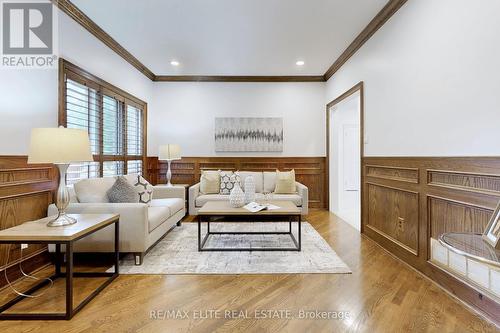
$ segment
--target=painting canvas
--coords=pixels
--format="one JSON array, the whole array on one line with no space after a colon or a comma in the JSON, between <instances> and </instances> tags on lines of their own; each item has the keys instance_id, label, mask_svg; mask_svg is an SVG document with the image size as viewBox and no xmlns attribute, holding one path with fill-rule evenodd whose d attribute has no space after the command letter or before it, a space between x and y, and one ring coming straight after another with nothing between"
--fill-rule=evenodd
<instances>
[{"instance_id":1,"label":"painting canvas","mask_svg":"<svg viewBox=\"0 0 500 333\"><path fill-rule=\"evenodd\" d=\"M215 118L215 148L216 152L283 152L283 118L229 118Z\"/></svg>"}]
</instances>

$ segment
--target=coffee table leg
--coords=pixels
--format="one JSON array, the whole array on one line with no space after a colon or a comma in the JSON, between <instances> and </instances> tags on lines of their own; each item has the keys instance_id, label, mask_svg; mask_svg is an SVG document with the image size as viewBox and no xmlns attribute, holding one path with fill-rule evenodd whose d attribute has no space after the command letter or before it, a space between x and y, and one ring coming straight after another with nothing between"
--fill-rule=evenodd
<instances>
[{"instance_id":1,"label":"coffee table leg","mask_svg":"<svg viewBox=\"0 0 500 333\"><path fill-rule=\"evenodd\" d=\"M202 216L198 215L198 251L201 251L201 217Z\"/></svg>"},{"instance_id":2,"label":"coffee table leg","mask_svg":"<svg viewBox=\"0 0 500 333\"><path fill-rule=\"evenodd\" d=\"M298 246L299 244L298 248L298 251L301 251L301 215L299 215L298 218Z\"/></svg>"}]
</instances>

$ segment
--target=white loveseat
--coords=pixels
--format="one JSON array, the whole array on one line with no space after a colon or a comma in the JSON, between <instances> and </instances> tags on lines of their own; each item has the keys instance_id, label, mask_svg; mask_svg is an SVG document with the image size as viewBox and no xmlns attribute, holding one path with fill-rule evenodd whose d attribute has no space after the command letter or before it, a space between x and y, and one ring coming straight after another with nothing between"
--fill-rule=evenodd
<instances>
[{"instance_id":1,"label":"white loveseat","mask_svg":"<svg viewBox=\"0 0 500 333\"><path fill-rule=\"evenodd\" d=\"M185 215L185 189L181 187L170 187L159 185L153 187L153 198L149 206L143 203L120 203L98 202L80 203L73 187L68 187L71 197L69 207L65 210L69 214L86 214L111 213L120 214L119 249L121 253L133 253L135 257L135 264L141 265L144 254L171 229L176 225L180 225L182 219ZM82 239L75 243L75 252L109 252L113 251L114 227L110 226L103 229ZM113 186L115 178L113 177L83 180L90 183L92 191L94 191L96 197L106 198L106 191ZM52 203L48 211L49 216L57 214L57 208Z\"/></svg>"},{"instance_id":2,"label":"white loveseat","mask_svg":"<svg viewBox=\"0 0 500 333\"><path fill-rule=\"evenodd\" d=\"M244 185L246 177L251 176L254 178L256 189L256 201L262 201L264 198L264 193L274 192L276 185L276 172L265 172L237 171L241 179L242 189L245 190ZM198 211L207 201L224 201L229 200L229 195L217 194L205 194L200 192L200 183L197 183L189 188L189 215L198 215ZM273 200L292 201L296 206L301 208L301 215L308 215L308 188L304 185L296 181L296 193L290 194L272 194Z\"/></svg>"}]
</instances>

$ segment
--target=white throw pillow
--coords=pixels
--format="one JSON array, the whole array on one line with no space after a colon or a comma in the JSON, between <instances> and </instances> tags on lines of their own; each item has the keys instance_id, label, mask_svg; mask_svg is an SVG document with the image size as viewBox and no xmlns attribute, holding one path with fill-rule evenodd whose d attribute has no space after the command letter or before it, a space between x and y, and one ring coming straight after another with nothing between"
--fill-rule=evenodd
<instances>
[{"instance_id":1,"label":"white throw pillow","mask_svg":"<svg viewBox=\"0 0 500 333\"><path fill-rule=\"evenodd\" d=\"M276 170L276 187L274 192L277 194L291 194L296 193L295 175L295 171L292 169L291 171L287 172L281 172L278 170Z\"/></svg>"},{"instance_id":2,"label":"white throw pillow","mask_svg":"<svg viewBox=\"0 0 500 333\"><path fill-rule=\"evenodd\" d=\"M220 179L220 194L229 195L231 191L234 187L235 183L238 183L241 188L241 183L240 176L236 174L231 171L221 171L220 174L221 178Z\"/></svg>"},{"instance_id":3,"label":"white throw pillow","mask_svg":"<svg viewBox=\"0 0 500 333\"><path fill-rule=\"evenodd\" d=\"M127 175L126 177L129 182L134 186L138 194L139 198L139 203L144 203L150 205L151 201L153 197L153 186L145 179L140 175L135 174L137 175Z\"/></svg>"},{"instance_id":4,"label":"white throw pillow","mask_svg":"<svg viewBox=\"0 0 500 333\"><path fill-rule=\"evenodd\" d=\"M116 178L114 177L106 177L102 178L94 178L84 179L74 184L74 190L79 202L82 203L108 203L109 201L107 193L110 188L115 184Z\"/></svg>"},{"instance_id":5,"label":"white throw pillow","mask_svg":"<svg viewBox=\"0 0 500 333\"><path fill-rule=\"evenodd\" d=\"M204 194L218 194L220 191L220 170L218 171L202 171L202 173L200 179L200 192Z\"/></svg>"}]
</instances>

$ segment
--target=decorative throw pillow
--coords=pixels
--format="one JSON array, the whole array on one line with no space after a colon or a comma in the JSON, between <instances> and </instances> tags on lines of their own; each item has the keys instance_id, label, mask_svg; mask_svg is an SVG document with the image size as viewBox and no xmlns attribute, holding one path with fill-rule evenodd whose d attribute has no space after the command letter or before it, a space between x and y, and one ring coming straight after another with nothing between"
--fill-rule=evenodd
<instances>
[{"instance_id":1,"label":"decorative throw pillow","mask_svg":"<svg viewBox=\"0 0 500 333\"><path fill-rule=\"evenodd\" d=\"M107 191L107 195L110 203L134 203L139 202L138 194L134 186L130 184L126 178L122 176L118 176L113 186Z\"/></svg>"},{"instance_id":2,"label":"decorative throw pillow","mask_svg":"<svg viewBox=\"0 0 500 333\"><path fill-rule=\"evenodd\" d=\"M200 192L204 194L218 194L220 191L220 181L221 177L220 174L220 170L218 171L202 171L202 173L200 179Z\"/></svg>"},{"instance_id":3,"label":"decorative throw pillow","mask_svg":"<svg viewBox=\"0 0 500 333\"><path fill-rule=\"evenodd\" d=\"M132 183L139 197L139 203L144 203L150 205L153 195L153 186L145 179L140 175L134 175L132 179ZM130 177L129 180L130 182Z\"/></svg>"},{"instance_id":4,"label":"decorative throw pillow","mask_svg":"<svg viewBox=\"0 0 500 333\"><path fill-rule=\"evenodd\" d=\"M281 172L278 170L276 170L276 184L275 191L273 191L277 194L291 194L296 193L295 175L295 171L293 170L292 170L288 172Z\"/></svg>"},{"instance_id":5,"label":"decorative throw pillow","mask_svg":"<svg viewBox=\"0 0 500 333\"><path fill-rule=\"evenodd\" d=\"M240 176L236 174L231 171L220 171L220 192L218 193L222 194L229 195L231 191L234 187L234 184L237 183L241 186Z\"/></svg>"}]
</instances>

